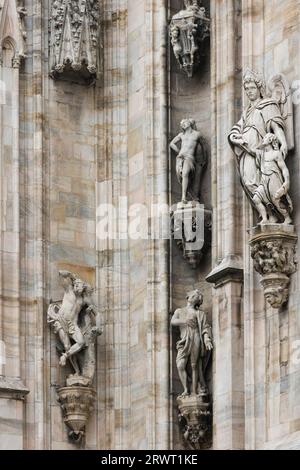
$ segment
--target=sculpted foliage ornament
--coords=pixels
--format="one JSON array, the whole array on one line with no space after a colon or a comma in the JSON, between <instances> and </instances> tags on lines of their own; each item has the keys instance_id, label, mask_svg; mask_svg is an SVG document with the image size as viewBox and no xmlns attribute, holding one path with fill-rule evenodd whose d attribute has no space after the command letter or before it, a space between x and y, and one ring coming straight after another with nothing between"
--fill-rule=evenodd
<instances>
[{"instance_id":1,"label":"sculpted foliage ornament","mask_svg":"<svg viewBox=\"0 0 300 470\"><path fill-rule=\"evenodd\" d=\"M191 79L195 70L201 62L201 55L203 51L203 44L206 38L208 38L210 33L210 19L206 17L206 12L205 8L200 6L198 0L184 0L184 4L185 8L175 15L173 17L170 24L169 31L174 54L180 66Z\"/></svg>"},{"instance_id":2,"label":"sculpted foliage ornament","mask_svg":"<svg viewBox=\"0 0 300 470\"><path fill-rule=\"evenodd\" d=\"M183 391L177 398L177 402L179 409L179 419L181 424L183 424L183 435L189 446L196 449L202 447L209 439L207 434L210 428L210 405L208 397L208 389L205 376L207 367L213 347L211 328L207 320L206 314L200 308L203 302L203 297L200 291L197 289L187 294L187 305L183 308L177 309L173 315L171 321L172 326L179 327L180 333L180 338L176 344L177 354L176 363L180 380L183 387ZM189 367L191 371L191 377L189 374Z\"/></svg>"},{"instance_id":3,"label":"sculpted foliage ornament","mask_svg":"<svg viewBox=\"0 0 300 470\"><path fill-rule=\"evenodd\" d=\"M89 84L93 83L99 74L100 60L99 52L101 47L100 40L100 12L98 0L53 0L52 7L52 15L50 21L50 56L51 70L50 74L54 79L61 78L77 81Z\"/></svg>"},{"instance_id":4,"label":"sculpted foliage ornament","mask_svg":"<svg viewBox=\"0 0 300 470\"><path fill-rule=\"evenodd\" d=\"M70 367L73 373L69 374L66 379L66 386L58 389L59 399L62 406L65 421L71 430L69 434L73 440L78 441L82 438L88 417L93 407L95 393L92 387L96 364L95 351L95 343L97 336L102 334L103 330L99 314L91 299L93 290L90 285L84 282L74 274L67 271L60 271L59 275L62 286L65 292L62 301L51 303L48 308L47 321L53 328L54 332L58 337L57 349L60 354L59 364L63 367Z\"/></svg>"},{"instance_id":5,"label":"sculpted foliage ornament","mask_svg":"<svg viewBox=\"0 0 300 470\"><path fill-rule=\"evenodd\" d=\"M252 231L252 236L250 240L251 251L251 255L254 261L254 268L262 277L261 283L264 289L264 294L267 302L274 308L280 309L288 300L290 277L296 271L297 263L295 257L295 248L297 240L297 236L294 232L293 226L277 225L268 225L256 227Z\"/></svg>"}]
</instances>

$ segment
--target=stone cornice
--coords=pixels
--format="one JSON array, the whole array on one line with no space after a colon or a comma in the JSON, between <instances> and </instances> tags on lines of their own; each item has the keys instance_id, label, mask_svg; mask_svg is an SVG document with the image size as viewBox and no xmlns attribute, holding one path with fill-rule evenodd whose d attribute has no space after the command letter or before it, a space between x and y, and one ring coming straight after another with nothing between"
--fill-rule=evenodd
<instances>
[{"instance_id":1,"label":"stone cornice","mask_svg":"<svg viewBox=\"0 0 300 470\"><path fill-rule=\"evenodd\" d=\"M9 398L17 400L23 400L25 397L29 392L29 391L23 383L21 379L10 378L4 377L0 377L0 398Z\"/></svg>"},{"instance_id":2,"label":"stone cornice","mask_svg":"<svg viewBox=\"0 0 300 470\"><path fill-rule=\"evenodd\" d=\"M220 264L217 265L206 278L206 281L215 285L216 288L224 285L229 282L234 282L243 283L243 273L242 260L239 256L235 255L229 255L223 259Z\"/></svg>"}]
</instances>

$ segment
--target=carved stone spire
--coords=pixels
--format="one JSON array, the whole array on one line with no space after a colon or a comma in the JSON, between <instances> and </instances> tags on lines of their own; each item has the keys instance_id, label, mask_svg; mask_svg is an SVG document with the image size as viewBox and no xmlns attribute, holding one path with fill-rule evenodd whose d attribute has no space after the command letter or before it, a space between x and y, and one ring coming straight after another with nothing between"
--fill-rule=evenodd
<instances>
[{"instance_id":1,"label":"carved stone spire","mask_svg":"<svg viewBox=\"0 0 300 470\"><path fill-rule=\"evenodd\" d=\"M14 55L12 61L12 67L18 67L21 61L25 56L25 45L26 35L24 23L24 19L26 15L26 11L23 0L2 0L0 3L0 41L3 46L7 40L10 43L14 51ZM0 61L2 61L2 49L0 52Z\"/></svg>"},{"instance_id":2,"label":"carved stone spire","mask_svg":"<svg viewBox=\"0 0 300 470\"><path fill-rule=\"evenodd\" d=\"M91 84L98 76L100 65L100 13L98 0L53 0L52 5L52 13L50 21L50 75L55 79L61 78L73 81Z\"/></svg>"}]
</instances>

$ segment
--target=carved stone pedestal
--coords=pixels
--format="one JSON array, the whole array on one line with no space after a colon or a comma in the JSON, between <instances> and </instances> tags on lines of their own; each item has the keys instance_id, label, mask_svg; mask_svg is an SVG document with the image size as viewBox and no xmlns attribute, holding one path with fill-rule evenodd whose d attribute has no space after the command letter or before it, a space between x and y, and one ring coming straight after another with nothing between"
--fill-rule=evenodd
<instances>
[{"instance_id":1,"label":"carved stone pedestal","mask_svg":"<svg viewBox=\"0 0 300 470\"><path fill-rule=\"evenodd\" d=\"M177 398L177 402L179 410L179 419L183 429L183 436L188 446L192 449L198 450L211 447L211 415L210 406L207 395L203 396L199 395L191 395L189 396L180 396Z\"/></svg>"},{"instance_id":2,"label":"carved stone pedestal","mask_svg":"<svg viewBox=\"0 0 300 470\"><path fill-rule=\"evenodd\" d=\"M85 433L86 424L90 415L94 408L95 398L96 394L95 390L89 387L77 386L62 387L58 390L59 400L63 412L64 422L70 428L69 438L76 442L80 442Z\"/></svg>"},{"instance_id":3,"label":"carved stone pedestal","mask_svg":"<svg viewBox=\"0 0 300 470\"><path fill-rule=\"evenodd\" d=\"M295 248L298 239L293 225L273 224L267 224L258 226L251 230L251 237L250 241L251 251L251 255L254 261L254 266L257 272L262 275L261 283L263 287L266 300L273 308L280 308L288 301L290 276L296 271Z\"/></svg>"},{"instance_id":4,"label":"carved stone pedestal","mask_svg":"<svg viewBox=\"0 0 300 470\"><path fill-rule=\"evenodd\" d=\"M193 268L197 268L205 252L209 246L211 241L211 212L204 209L204 206L195 201L192 201L185 204L181 203L177 204L177 208L173 214L173 234L178 246L182 249L184 258Z\"/></svg>"}]
</instances>

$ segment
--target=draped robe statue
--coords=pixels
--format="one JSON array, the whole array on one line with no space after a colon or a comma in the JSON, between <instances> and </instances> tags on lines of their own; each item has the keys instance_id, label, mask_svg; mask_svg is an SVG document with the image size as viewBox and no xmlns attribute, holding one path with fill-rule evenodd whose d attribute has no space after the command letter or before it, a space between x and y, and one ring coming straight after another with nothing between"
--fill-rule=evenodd
<instances>
[{"instance_id":1,"label":"draped robe statue","mask_svg":"<svg viewBox=\"0 0 300 470\"><path fill-rule=\"evenodd\" d=\"M291 203L288 193L288 185L282 186L281 196L275 205L273 196L260 200L265 207L266 211L266 217L262 216L255 201L255 197L259 194L258 188L261 184L263 170L258 157L259 148L261 149L265 138L267 134L273 134L278 144L278 150L281 154L284 161L289 150L286 134L286 128L288 121L289 115L285 116L282 109L281 102L272 97L266 97L266 87L262 78L256 73L248 69L243 78L243 83L246 94L249 100L249 104L243 112L241 119L232 129L228 138L237 160L241 183L246 194L250 201L259 212L262 218L262 223L276 223L282 215L286 223L290 223L291 220L287 212L291 213ZM283 77L278 75L276 84L282 83ZM278 210L278 206L284 210Z\"/></svg>"},{"instance_id":2,"label":"draped robe statue","mask_svg":"<svg viewBox=\"0 0 300 470\"><path fill-rule=\"evenodd\" d=\"M171 321L172 326L178 326L180 330L180 338L176 345L177 351L177 355L176 362L179 376L184 389L182 396L186 396L189 394L188 383L188 374L187 367L189 361L192 373L191 382L191 393L195 395L207 393L207 388L205 380L205 370L212 348L213 350L211 328L207 321L206 313L201 311L200 307L203 301L203 296L199 290L195 290L187 294L187 306L183 308L176 310Z\"/></svg>"}]
</instances>

